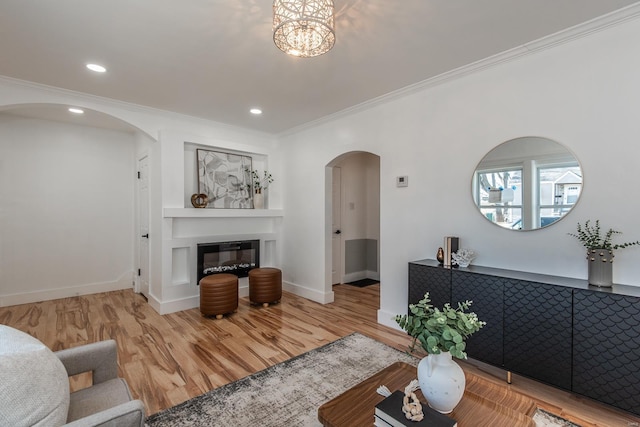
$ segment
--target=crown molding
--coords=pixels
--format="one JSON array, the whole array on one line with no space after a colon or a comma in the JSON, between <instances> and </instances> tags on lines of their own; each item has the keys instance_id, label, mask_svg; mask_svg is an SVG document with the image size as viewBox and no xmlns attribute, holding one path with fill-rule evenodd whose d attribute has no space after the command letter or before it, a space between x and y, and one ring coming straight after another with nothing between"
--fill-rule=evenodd
<instances>
[{"instance_id":1,"label":"crown molding","mask_svg":"<svg viewBox=\"0 0 640 427\"><path fill-rule=\"evenodd\" d=\"M74 98L72 104L79 105L83 102L91 104L97 104L136 113L145 114L157 117L160 116L180 121L185 121L200 124L206 126L214 126L219 128L237 132L250 133L269 138L274 138L275 135L267 132L236 126L204 118L156 108L86 93L24 80L6 76L0 75L0 84L5 83L10 86L16 86L48 93L54 96L67 97ZM0 112L3 111L4 105L0 105Z\"/></svg>"},{"instance_id":2,"label":"crown molding","mask_svg":"<svg viewBox=\"0 0 640 427\"><path fill-rule=\"evenodd\" d=\"M53 86L43 84L1 75L0 76L0 82L5 83L12 86L16 86L48 93L54 96L63 96L76 98L75 102L79 99L85 102L97 103L134 112L159 114L160 113L179 114L162 110L118 100L116 99L105 97Z\"/></svg>"},{"instance_id":3,"label":"crown molding","mask_svg":"<svg viewBox=\"0 0 640 427\"><path fill-rule=\"evenodd\" d=\"M313 121L295 127L278 134L278 138L295 134L337 119L365 111L390 101L408 96L429 88L434 87L470 74L508 62L579 39L635 19L640 18L640 1L621 9L549 35L463 66L380 96Z\"/></svg>"}]
</instances>

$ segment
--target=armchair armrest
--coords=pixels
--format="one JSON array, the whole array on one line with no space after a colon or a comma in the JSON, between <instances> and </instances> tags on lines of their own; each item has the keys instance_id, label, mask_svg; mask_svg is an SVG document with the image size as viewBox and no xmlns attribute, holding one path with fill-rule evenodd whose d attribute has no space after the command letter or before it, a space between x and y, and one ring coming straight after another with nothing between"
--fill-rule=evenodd
<instances>
[{"instance_id":1,"label":"armchair armrest","mask_svg":"<svg viewBox=\"0 0 640 427\"><path fill-rule=\"evenodd\" d=\"M69 376L91 371L93 376L93 384L98 384L105 381L116 378L118 374L117 359L117 349L115 340L107 340L58 351L54 353L62 362Z\"/></svg>"},{"instance_id":2,"label":"armchair armrest","mask_svg":"<svg viewBox=\"0 0 640 427\"><path fill-rule=\"evenodd\" d=\"M144 427L145 419L145 411L143 403L139 400L134 400L108 409L74 421L65 425L65 427L88 427L108 425L119 426L128 426Z\"/></svg>"}]
</instances>

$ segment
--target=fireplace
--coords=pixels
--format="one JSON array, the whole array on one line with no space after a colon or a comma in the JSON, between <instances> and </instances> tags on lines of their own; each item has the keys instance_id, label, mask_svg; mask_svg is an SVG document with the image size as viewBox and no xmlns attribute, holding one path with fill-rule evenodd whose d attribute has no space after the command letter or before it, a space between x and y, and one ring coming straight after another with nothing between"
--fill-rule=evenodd
<instances>
[{"instance_id":1,"label":"fireplace","mask_svg":"<svg viewBox=\"0 0 640 427\"><path fill-rule=\"evenodd\" d=\"M239 277L247 277L250 270L259 267L259 254L260 240L247 240L242 241L207 243L197 245L197 279L198 285L202 278L210 274L225 273L235 274Z\"/></svg>"}]
</instances>

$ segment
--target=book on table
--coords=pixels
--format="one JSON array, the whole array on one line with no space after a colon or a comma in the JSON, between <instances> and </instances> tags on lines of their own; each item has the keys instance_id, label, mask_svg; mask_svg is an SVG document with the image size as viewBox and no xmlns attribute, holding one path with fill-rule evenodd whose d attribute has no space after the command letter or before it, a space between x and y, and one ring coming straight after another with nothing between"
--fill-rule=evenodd
<instances>
[{"instance_id":1,"label":"book on table","mask_svg":"<svg viewBox=\"0 0 640 427\"><path fill-rule=\"evenodd\" d=\"M380 418L379 417L374 415L374 426L377 427L393 427L393 426Z\"/></svg>"},{"instance_id":2,"label":"book on table","mask_svg":"<svg viewBox=\"0 0 640 427\"><path fill-rule=\"evenodd\" d=\"M457 423L454 419L438 412L422 402L422 409L424 416L423 420L417 422L407 419L402 410L404 394L402 391L397 390L376 405L374 424L384 427L390 426L393 427L403 427L407 426L416 427L456 427ZM375 423L379 420L387 424L379 423Z\"/></svg>"}]
</instances>

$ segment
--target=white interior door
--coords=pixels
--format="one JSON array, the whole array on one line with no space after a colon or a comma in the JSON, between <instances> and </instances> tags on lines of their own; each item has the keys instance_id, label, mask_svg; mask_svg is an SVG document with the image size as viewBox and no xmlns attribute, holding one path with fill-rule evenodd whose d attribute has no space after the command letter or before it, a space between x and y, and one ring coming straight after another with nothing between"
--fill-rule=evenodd
<instances>
[{"instance_id":1,"label":"white interior door","mask_svg":"<svg viewBox=\"0 0 640 427\"><path fill-rule=\"evenodd\" d=\"M138 235L139 243L138 283L139 285L137 290L148 298L149 296L149 192L148 155L138 160L138 167L139 175L138 184L139 216L138 221L139 227L139 231Z\"/></svg>"},{"instance_id":2,"label":"white interior door","mask_svg":"<svg viewBox=\"0 0 640 427\"><path fill-rule=\"evenodd\" d=\"M337 167L333 167L332 190L332 276L332 283L337 284L342 282L342 245L341 222L342 203L341 190L341 168Z\"/></svg>"}]
</instances>

